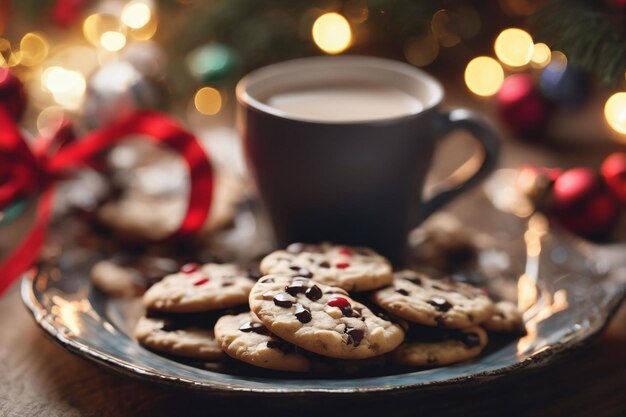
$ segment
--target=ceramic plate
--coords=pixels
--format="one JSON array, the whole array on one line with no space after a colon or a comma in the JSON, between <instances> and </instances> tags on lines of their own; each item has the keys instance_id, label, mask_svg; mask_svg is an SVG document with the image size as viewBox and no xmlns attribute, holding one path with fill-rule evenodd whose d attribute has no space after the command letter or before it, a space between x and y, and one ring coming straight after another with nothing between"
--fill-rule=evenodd
<instances>
[{"instance_id":1,"label":"ceramic plate","mask_svg":"<svg viewBox=\"0 0 626 417\"><path fill-rule=\"evenodd\" d=\"M387 369L361 374L321 376L263 372L249 369L227 369L204 363L185 363L159 355L143 348L133 339L131 329L142 308L138 301L110 298L91 287L88 277L90 267L102 254L83 245L66 245L54 261L48 261L23 279L21 289L23 300L38 324L48 336L72 353L129 376L144 380L190 389L240 395L283 393L346 396L366 393L419 390L428 386L451 386L476 381L484 381L549 364L563 354L583 345L601 332L624 296L624 269L606 265L606 259L595 259L580 247L578 240L566 239L551 232L540 217L510 220L510 215L497 222L500 212L491 216L481 216L513 231L501 236L489 232L497 244L481 251L477 268L459 275L478 282L503 298L517 299L523 310L528 333L525 337L504 339L496 342L476 360L451 366L428 369ZM69 234L64 226L64 238Z\"/></svg>"}]
</instances>

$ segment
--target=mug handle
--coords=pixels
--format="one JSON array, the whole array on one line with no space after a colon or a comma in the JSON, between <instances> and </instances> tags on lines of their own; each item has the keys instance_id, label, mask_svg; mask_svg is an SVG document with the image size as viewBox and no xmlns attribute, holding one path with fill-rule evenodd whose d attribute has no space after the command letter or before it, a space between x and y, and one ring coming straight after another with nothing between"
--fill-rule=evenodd
<instances>
[{"instance_id":1,"label":"mug handle","mask_svg":"<svg viewBox=\"0 0 626 417\"><path fill-rule=\"evenodd\" d=\"M434 186L434 195L428 200L422 203L418 213L417 224L423 221L433 213L467 190L476 185L490 173L496 166L500 148L500 143L496 134L483 118L466 109L455 109L440 114L442 133L439 137L443 137L455 130L462 129L469 131L475 138L480 146L480 150L456 170L447 178Z\"/></svg>"}]
</instances>

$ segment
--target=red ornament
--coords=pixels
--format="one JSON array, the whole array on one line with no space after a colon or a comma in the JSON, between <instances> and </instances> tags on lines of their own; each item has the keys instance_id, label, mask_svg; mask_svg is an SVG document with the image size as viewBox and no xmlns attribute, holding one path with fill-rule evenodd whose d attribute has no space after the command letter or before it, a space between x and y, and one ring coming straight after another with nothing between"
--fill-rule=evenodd
<instances>
[{"instance_id":1,"label":"red ornament","mask_svg":"<svg viewBox=\"0 0 626 417\"><path fill-rule=\"evenodd\" d=\"M609 191L599 175L587 168L575 168L565 172L558 177L554 184L553 191L553 203L551 211L552 218L569 230L582 236L589 237L601 237L610 233L619 220L620 210L618 201Z\"/></svg>"},{"instance_id":2,"label":"red ornament","mask_svg":"<svg viewBox=\"0 0 626 417\"><path fill-rule=\"evenodd\" d=\"M84 8L88 4L89 0L56 0L50 10L52 20L58 27L67 28L73 25L80 17Z\"/></svg>"},{"instance_id":3,"label":"red ornament","mask_svg":"<svg viewBox=\"0 0 626 417\"><path fill-rule=\"evenodd\" d=\"M194 286L200 286L208 282L209 282L209 278L202 278L200 279L194 283Z\"/></svg>"},{"instance_id":4,"label":"red ornament","mask_svg":"<svg viewBox=\"0 0 626 417\"><path fill-rule=\"evenodd\" d=\"M188 274L191 274L198 271L200 267L197 263L190 263L183 265L181 268L181 272Z\"/></svg>"},{"instance_id":5,"label":"red ornament","mask_svg":"<svg viewBox=\"0 0 626 417\"><path fill-rule=\"evenodd\" d=\"M13 75L9 69L0 67L0 106L3 106L8 112L11 117L16 121L20 120L25 110L27 102L23 84L17 77Z\"/></svg>"},{"instance_id":6,"label":"red ornament","mask_svg":"<svg viewBox=\"0 0 626 417\"><path fill-rule=\"evenodd\" d=\"M332 307L336 307L338 308L343 309L351 307L351 306L350 302L346 299L342 297L334 297L330 299L329 299L326 304Z\"/></svg>"},{"instance_id":7,"label":"red ornament","mask_svg":"<svg viewBox=\"0 0 626 417\"><path fill-rule=\"evenodd\" d=\"M536 87L533 78L528 74L514 74L505 79L496 97L500 115L504 123L513 131L523 136L532 136L540 132L546 127L550 113L550 108L549 104Z\"/></svg>"},{"instance_id":8,"label":"red ornament","mask_svg":"<svg viewBox=\"0 0 626 417\"><path fill-rule=\"evenodd\" d=\"M614 195L620 200L622 204L626 204L626 153L615 152L606 158L601 167L601 172L608 186Z\"/></svg>"},{"instance_id":9,"label":"red ornament","mask_svg":"<svg viewBox=\"0 0 626 417\"><path fill-rule=\"evenodd\" d=\"M347 262L337 262L335 265L337 268L342 269L348 268L351 265Z\"/></svg>"}]
</instances>

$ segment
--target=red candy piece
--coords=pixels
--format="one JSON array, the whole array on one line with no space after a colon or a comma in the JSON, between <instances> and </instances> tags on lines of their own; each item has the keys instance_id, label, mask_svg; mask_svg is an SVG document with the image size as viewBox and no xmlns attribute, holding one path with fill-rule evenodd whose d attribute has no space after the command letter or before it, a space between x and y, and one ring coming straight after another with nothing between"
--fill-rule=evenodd
<instances>
[{"instance_id":1,"label":"red candy piece","mask_svg":"<svg viewBox=\"0 0 626 417\"><path fill-rule=\"evenodd\" d=\"M350 266L351 265L347 262L337 262L335 265L336 267L340 269L344 269Z\"/></svg>"},{"instance_id":2,"label":"red candy piece","mask_svg":"<svg viewBox=\"0 0 626 417\"><path fill-rule=\"evenodd\" d=\"M616 152L606 158L601 167L601 171L605 181L614 195L620 200L622 204L626 205L626 153Z\"/></svg>"},{"instance_id":3,"label":"red candy piece","mask_svg":"<svg viewBox=\"0 0 626 417\"><path fill-rule=\"evenodd\" d=\"M181 272L188 274L191 274L198 271L200 269L200 265L196 263L190 263L183 265L181 269Z\"/></svg>"},{"instance_id":4,"label":"red candy piece","mask_svg":"<svg viewBox=\"0 0 626 417\"><path fill-rule=\"evenodd\" d=\"M200 286L208 282L209 282L209 278L202 278L192 284L195 286Z\"/></svg>"},{"instance_id":5,"label":"red candy piece","mask_svg":"<svg viewBox=\"0 0 626 417\"><path fill-rule=\"evenodd\" d=\"M338 252L341 254L341 255L350 257L354 255L353 254L351 250L345 247L341 247Z\"/></svg>"},{"instance_id":6,"label":"red candy piece","mask_svg":"<svg viewBox=\"0 0 626 417\"><path fill-rule=\"evenodd\" d=\"M341 309L347 308L351 306L350 302L346 299L342 297L334 297L330 299L329 299L326 304L333 307L337 307Z\"/></svg>"}]
</instances>

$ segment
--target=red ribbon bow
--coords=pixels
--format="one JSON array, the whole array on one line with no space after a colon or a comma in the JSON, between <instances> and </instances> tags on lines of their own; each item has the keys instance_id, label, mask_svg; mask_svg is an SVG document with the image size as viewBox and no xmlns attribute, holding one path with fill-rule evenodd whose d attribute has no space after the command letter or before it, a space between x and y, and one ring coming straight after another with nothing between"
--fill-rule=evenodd
<instances>
[{"instance_id":1,"label":"red ribbon bow","mask_svg":"<svg viewBox=\"0 0 626 417\"><path fill-rule=\"evenodd\" d=\"M103 128L91 131L79 140L75 140L69 124L66 120L51 138L37 138L32 149L23 138L16 123L6 110L0 105L0 210L22 197L39 193L36 218L32 227L14 251L0 265L0 296L19 275L33 264L44 242L45 234L50 218L55 182L67 177L71 170L91 165L99 154L130 135L141 135L176 150L183 157L189 168L191 185L187 212L179 228L170 238L188 235L198 230L203 224L209 212L212 197L213 181L213 170L205 152L195 137L166 115L152 111L139 111L124 119Z\"/></svg>"}]
</instances>

